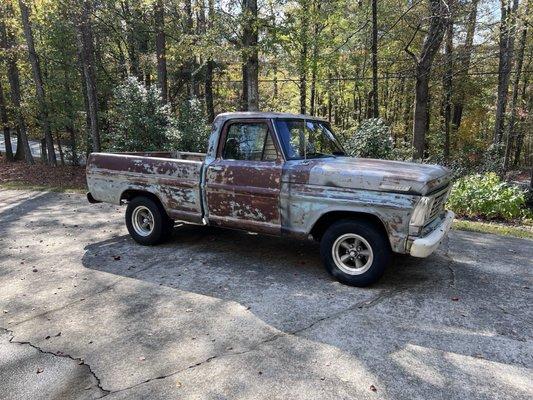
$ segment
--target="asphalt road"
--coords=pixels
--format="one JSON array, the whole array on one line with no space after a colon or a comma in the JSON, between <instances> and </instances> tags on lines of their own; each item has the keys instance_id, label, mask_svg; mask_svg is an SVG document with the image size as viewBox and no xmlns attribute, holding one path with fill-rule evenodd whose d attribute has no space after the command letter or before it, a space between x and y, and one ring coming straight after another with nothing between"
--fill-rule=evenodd
<instances>
[{"instance_id":1,"label":"asphalt road","mask_svg":"<svg viewBox=\"0 0 533 400\"><path fill-rule=\"evenodd\" d=\"M40 159L41 155L41 145L39 141L29 140L30 151L35 159ZM12 150L14 154L17 149L17 138L15 134L12 134L11 138ZM0 138L0 153L5 153L5 142L3 134ZM85 165L85 158L83 154L78 154L80 165ZM63 145L63 151L65 154L69 152L71 146ZM60 155L59 151L56 144L56 155L59 161ZM69 162L68 155L66 161L67 165Z\"/></svg>"},{"instance_id":2,"label":"asphalt road","mask_svg":"<svg viewBox=\"0 0 533 400\"><path fill-rule=\"evenodd\" d=\"M122 208L103 204L89 205L82 195L4 190L0 192L0 399L67 399L105 397L111 399L365 399L529 399L533 397L532 295L533 241L454 231L436 254L423 261L401 257L378 285L364 289L346 287L332 280L320 265L317 245L235 232L188 226L176 227L171 243L151 248L138 246L126 235Z\"/></svg>"}]
</instances>

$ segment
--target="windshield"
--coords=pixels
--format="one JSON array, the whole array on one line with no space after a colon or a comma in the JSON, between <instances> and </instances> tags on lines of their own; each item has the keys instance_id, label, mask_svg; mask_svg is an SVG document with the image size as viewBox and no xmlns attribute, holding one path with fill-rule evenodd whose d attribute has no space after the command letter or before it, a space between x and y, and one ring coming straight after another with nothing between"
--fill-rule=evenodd
<instances>
[{"instance_id":1,"label":"windshield","mask_svg":"<svg viewBox=\"0 0 533 400\"><path fill-rule=\"evenodd\" d=\"M341 156L345 154L344 150L326 122L320 121L297 119L277 119L275 122L277 132L288 159L303 159Z\"/></svg>"}]
</instances>

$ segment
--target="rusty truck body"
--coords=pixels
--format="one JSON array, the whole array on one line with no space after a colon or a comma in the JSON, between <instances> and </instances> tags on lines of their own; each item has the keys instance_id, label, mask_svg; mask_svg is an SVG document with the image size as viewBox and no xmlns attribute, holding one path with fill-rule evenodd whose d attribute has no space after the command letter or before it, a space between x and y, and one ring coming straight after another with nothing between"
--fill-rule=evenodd
<instances>
[{"instance_id":1,"label":"rusty truck body","mask_svg":"<svg viewBox=\"0 0 533 400\"><path fill-rule=\"evenodd\" d=\"M87 163L88 200L126 205L126 224L131 235L137 242L147 245L157 244L169 236L176 221L229 228L299 239L311 238L320 241L322 259L329 272L340 281L351 285L364 286L378 280L396 252L425 258L435 250L451 226L453 213L444 209L450 186L450 173L441 166L393 161L347 157L327 121L312 116L277 113L241 112L219 114L213 123L207 153L169 152L147 153L92 153Z\"/></svg>"}]
</instances>

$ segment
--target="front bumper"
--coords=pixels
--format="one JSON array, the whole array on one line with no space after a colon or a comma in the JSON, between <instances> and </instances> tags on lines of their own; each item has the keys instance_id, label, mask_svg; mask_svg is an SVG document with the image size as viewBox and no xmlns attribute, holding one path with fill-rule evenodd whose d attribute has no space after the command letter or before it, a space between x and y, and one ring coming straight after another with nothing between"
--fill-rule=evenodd
<instances>
[{"instance_id":1,"label":"front bumper","mask_svg":"<svg viewBox=\"0 0 533 400\"><path fill-rule=\"evenodd\" d=\"M415 239L411 245L410 254L411 256L423 258L428 256L434 252L437 248L444 237L450 229L452 225L455 214L451 211L447 211L441 224L436 227L431 233L424 237Z\"/></svg>"}]
</instances>

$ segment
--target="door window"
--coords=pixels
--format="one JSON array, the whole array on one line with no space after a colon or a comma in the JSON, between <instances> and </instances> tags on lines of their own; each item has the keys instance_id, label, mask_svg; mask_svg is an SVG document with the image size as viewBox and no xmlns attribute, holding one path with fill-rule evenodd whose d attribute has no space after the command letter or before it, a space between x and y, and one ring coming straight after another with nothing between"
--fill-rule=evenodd
<instances>
[{"instance_id":1,"label":"door window","mask_svg":"<svg viewBox=\"0 0 533 400\"><path fill-rule=\"evenodd\" d=\"M266 123L232 123L229 127L226 137L222 154L224 159L256 161L273 161L277 159L277 152Z\"/></svg>"}]
</instances>

